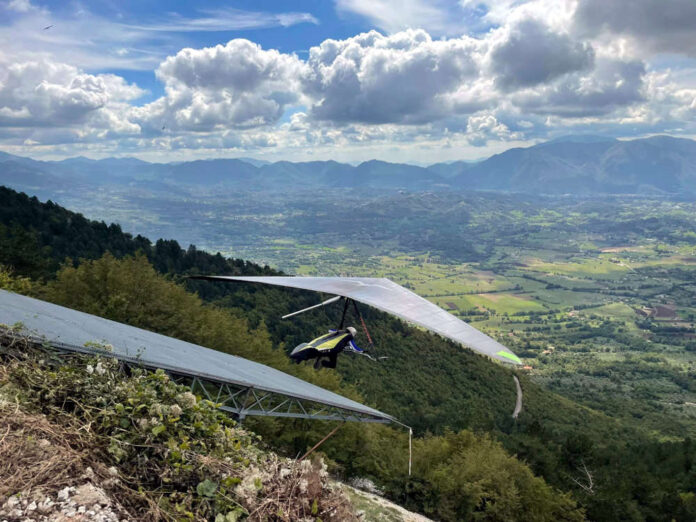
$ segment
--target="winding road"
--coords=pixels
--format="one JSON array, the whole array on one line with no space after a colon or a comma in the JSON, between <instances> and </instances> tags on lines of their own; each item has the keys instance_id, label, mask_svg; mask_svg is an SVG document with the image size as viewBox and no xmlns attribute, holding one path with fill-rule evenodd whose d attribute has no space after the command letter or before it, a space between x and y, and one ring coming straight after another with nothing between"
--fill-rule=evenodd
<instances>
[{"instance_id":1,"label":"winding road","mask_svg":"<svg viewBox=\"0 0 696 522\"><path fill-rule=\"evenodd\" d=\"M515 419L517 418L522 409L522 391L520 383L518 377L513 375L513 378L515 382L517 392L517 396L515 408L512 415L512 418Z\"/></svg>"}]
</instances>

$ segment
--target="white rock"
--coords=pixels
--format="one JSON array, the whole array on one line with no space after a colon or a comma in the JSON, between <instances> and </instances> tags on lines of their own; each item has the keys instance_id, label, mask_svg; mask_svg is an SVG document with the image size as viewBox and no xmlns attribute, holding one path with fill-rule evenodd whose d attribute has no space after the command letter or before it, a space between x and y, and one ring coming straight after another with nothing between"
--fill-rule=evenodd
<instances>
[{"instance_id":1,"label":"white rock","mask_svg":"<svg viewBox=\"0 0 696 522\"><path fill-rule=\"evenodd\" d=\"M73 488L67 487L65 487L65 488L58 492L57 496L58 500L64 501L68 499Z\"/></svg>"},{"instance_id":2,"label":"white rock","mask_svg":"<svg viewBox=\"0 0 696 522\"><path fill-rule=\"evenodd\" d=\"M49 498L46 498L40 503L38 507L39 511L44 512L49 511L55 503Z\"/></svg>"}]
</instances>

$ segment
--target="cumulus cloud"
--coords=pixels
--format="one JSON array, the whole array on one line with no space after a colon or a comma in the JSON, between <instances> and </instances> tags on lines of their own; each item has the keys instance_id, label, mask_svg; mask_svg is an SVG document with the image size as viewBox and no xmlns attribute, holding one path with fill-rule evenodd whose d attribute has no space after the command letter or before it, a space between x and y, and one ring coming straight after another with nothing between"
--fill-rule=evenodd
<instances>
[{"instance_id":1,"label":"cumulus cloud","mask_svg":"<svg viewBox=\"0 0 696 522\"><path fill-rule=\"evenodd\" d=\"M116 114L125 103L142 95L143 91L134 85L128 84L120 77L108 74L98 75L87 74L70 65L41 60L15 63L0 59L0 126L25 127L61 127L87 123L110 124L122 131L135 130L123 117Z\"/></svg>"},{"instance_id":2,"label":"cumulus cloud","mask_svg":"<svg viewBox=\"0 0 696 522\"><path fill-rule=\"evenodd\" d=\"M653 126L673 122L682 127L693 129L696 125L696 87L671 74L670 71L651 71L646 74L644 82L646 95L644 103L638 104L621 117L621 123L628 123L646 126Z\"/></svg>"},{"instance_id":3,"label":"cumulus cloud","mask_svg":"<svg viewBox=\"0 0 696 522\"><path fill-rule=\"evenodd\" d=\"M578 73L568 75L559 81L533 89L518 92L512 98L513 103L521 110L535 114L543 114L560 116L568 118L575 117L597 116L610 113L614 110L644 100L643 81L646 70L642 61L624 61L603 57L597 59L595 68L586 74Z\"/></svg>"},{"instance_id":4,"label":"cumulus cloud","mask_svg":"<svg viewBox=\"0 0 696 522\"><path fill-rule=\"evenodd\" d=\"M630 37L638 47L654 52L669 52L696 56L696 38L694 38L694 29L696 25L696 3L692 0L631 0L630 3L602 0L578 0L574 18L575 29L582 35L590 36L607 35L611 38L622 36Z\"/></svg>"},{"instance_id":5,"label":"cumulus cloud","mask_svg":"<svg viewBox=\"0 0 696 522\"><path fill-rule=\"evenodd\" d=\"M311 49L306 59L240 39L212 47L185 48L164 58L157 42L143 40L144 34L176 46L176 32L221 30L234 21L240 27L289 25L317 21L304 13L199 12L193 19L167 15L153 23L109 23L89 13L49 31L34 31L51 14L34 8L25 0L11 0L14 8L9 17L25 25L0 26L0 86L0 141L27 146L116 147L125 151L175 151L179 154L223 150L305 151L322 150L347 160L356 151L405 150L409 144L421 151L462 147L494 147L576 130L599 132L628 128L654 132L672 128L696 130L696 93L693 61L688 57L672 68L674 56L654 58L654 53L669 51L693 55L689 31L694 1L687 0L678 16L671 1L661 13L652 0L634 0L630 9L618 10L627 3L592 0L405 0L335 0L341 12L361 15L388 33L372 31L343 39L327 39ZM154 70L165 94L151 103L137 104L143 91L118 76L88 72L118 65ZM27 48L27 40L14 36L31 28L37 49L58 48L74 57L74 64ZM110 46L102 65L93 50L67 43L78 33L101 49Z\"/></svg>"},{"instance_id":6,"label":"cumulus cloud","mask_svg":"<svg viewBox=\"0 0 696 522\"><path fill-rule=\"evenodd\" d=\"M259 45L244 39L234 39L223 45L200 49L183 49L174 56L167 58L157 70L157 76L167 84L178 84L190 88L210 89L231 88L237 91L256 91L264 84L270 83L276 88L292 77L299 64L299 60L293 55L283 54L275 50L263 50Z\"/></svg>"},{"instance_id":7,"label":"cumulus cloud","mask_svg":"<svg viewBox=\"0 0 696 522\"><path fill-rule=\"evenodd\" d=\"M475 55L479 44L476 40L466 37L444 40L434 40L424 30L408 30L387 37L374 31L340 41L327 39L321 45L311 48L303 80L304 93L312 100L310 114L316 119L339 123L352 122L387 123L416 123L440 118L453 108L453 95L477 78L478 72Z\"/></svg>"},{"instance_id":8,"label":"cumulus cloud","mask_svg":"<svg viewBox=\"0 0 696 522\"><path fill-rule=\"evenodd\" d=\"M474 146L483 146L487 144L490 139L501 140L521 139L522 133L514 133L503 123L499 122L493 114L487 113L483 113L469 117L467 123L466 136L469 143Z\"/></svg>"},{"instance_id":9,"label":"cumulus cloud","mask_svg":"<svg viewBox=\"0 0 696 522\"><path fill-rule=\"evenodd\" d=\"M594 59L594 51L589 43L573 40L569 35L555 32L540 21L528 19L494 37L495 41L492 46L490 53L491 70L496 77L496 82L504 91L546 83L569 72L591 69Z\"/></svg>"},{"instance_id":10,"label":"cumulus cloud","mask_svg":"<svg viewBox=\"0 0 696 522\"><path fill-rule=\"evenodd\" d=\"M163 124L172 129L189 130L212 130L219 127L251 127L275 123L282 115L287 105L298 100L298 82L303 64L296 56L281 53L276 50L264 50L258 45L245 39L235 39L224 45L200 49L187 48L166 59L156 71L157 77L165 84L166 96L133 112L136 118L157 128Z\"/></svg>"}]
</instances>

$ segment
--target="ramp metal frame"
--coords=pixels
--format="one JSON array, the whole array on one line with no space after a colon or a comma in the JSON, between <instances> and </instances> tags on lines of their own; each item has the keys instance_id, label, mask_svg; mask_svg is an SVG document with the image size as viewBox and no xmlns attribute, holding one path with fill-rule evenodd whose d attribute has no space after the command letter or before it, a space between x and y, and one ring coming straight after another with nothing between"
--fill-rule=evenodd
<instances>
[{"instance_id":1,"label":"ramp metal frame","mask_svg":"<svg viewBox=\"0 0 696 522\"><path fill-rule=\"evenodd\" d=\"M326 405L249 387L206 380L196 377L181 376L175 379L177 383L188 384L194 394L200 390L202 396L219 405L221 409L235 415L238 419L242 420L247 416L261 416L310 419L383 423L388 423L389 420L338 408L334 406Z\"/></svg>"},{"instance_id":2,"label":"ramp metal frame","mask_svg":"<svg viewBox=\"0 0 696 522\"><path fill-rule=\"evenodd\" d=\"M100 349L96 346L77 346L56 341L47 340L35 335L26 335L19 333L31 343L44 349L52 349L58 352L101 356L118 359L123 367L136 367L151 370L163 369L177 384L188 386L192 392L218 405L220 409L233 415L237 420L242 421L248 416L260 416L346 422L391 423L390 419L370 415L365 413L319 403L301 398L242 385L221 381L205 374L193 371L184 373L180 368L168 368L161 365L153 365L134 357L130 357Z\"/></svg>"}]
</instances>

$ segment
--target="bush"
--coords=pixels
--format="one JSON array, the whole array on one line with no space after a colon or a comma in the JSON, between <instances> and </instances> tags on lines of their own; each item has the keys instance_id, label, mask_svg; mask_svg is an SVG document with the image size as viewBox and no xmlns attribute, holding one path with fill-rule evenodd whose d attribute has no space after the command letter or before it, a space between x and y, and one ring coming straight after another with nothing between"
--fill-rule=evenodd
<instances>
[{"instance_id":1,"label":"bush","mask_svg":"<svg viewBox=\"0 0 696 522\"><path fill-rule=\"evenodd\" d=\"M22 408L29 408L62 425L79 425L80 438L89 437L93 442L94 458L117 468L120 487L114 486L120 501L139 520L161 519L234 521L239 519L291 521L308 517L329 520L355 520L346 498L328 480L326 470L320 462L303 462L298 464L263 451L257 446L260 438L240 427L213 403L195 396L184 386L175 384L162 369L154 372L133 367L126 376L115 359L79 355L65 356L61 364L51 364L52 356L29 344L12 329L3 329L0 334L7 362L4 372L0 372L0 391L9 396L22 397Z\"/></svg>"}]
</instances>

